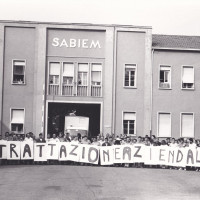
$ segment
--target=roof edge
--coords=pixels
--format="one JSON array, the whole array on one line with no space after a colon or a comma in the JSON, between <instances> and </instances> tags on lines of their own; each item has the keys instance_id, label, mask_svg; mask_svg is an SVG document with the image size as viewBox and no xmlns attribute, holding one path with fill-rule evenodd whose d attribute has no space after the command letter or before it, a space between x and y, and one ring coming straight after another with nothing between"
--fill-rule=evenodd
<instances>
[{"instance_id":1,"label":"roof edge","mask_svg":"<svg viewBox=\"0 0 200 200\"><path fill-rule=\"evenodd\" d=\"M88 26L97 26L114 27L131 28L137 28L148 29L152 29L152 27L150 26L144 26L128 25L112 24L101 24L85 23L73 23L57 22L51 22L37 21L33 21L17 20L0 20L0 23L13 23L30 24L43 24L60 25L71 25Z\"/></svg>"},{"instance_id":2,"label":"roof edge","mask_svg":"<svg viewBox=\"0 0 200 200\"><path fill-rule=\"evenodd\" d=\"M186 48L177 48L163 47L152 47L153 50L166 50L179 51L199 51L200 53L200 49Z\"/></svg>"}]
</instances>

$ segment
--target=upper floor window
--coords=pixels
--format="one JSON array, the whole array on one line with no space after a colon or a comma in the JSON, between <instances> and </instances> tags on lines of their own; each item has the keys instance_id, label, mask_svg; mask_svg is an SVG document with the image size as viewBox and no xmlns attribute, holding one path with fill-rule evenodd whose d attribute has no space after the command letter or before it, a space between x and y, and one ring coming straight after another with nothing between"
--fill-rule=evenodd
<instances>
[{"instance_id":1,"label":"upper floor window","mask_svg":"<svg viewBox=\"0 0 200 200\"><path fill-rule=\"evenodd\" d=\"M53 63L53 62L49 64L49 84L59 84L60 70L60 63Z\"/></svg>"},{"instance_id":2,"label":"upper floor window","mask_svg":"<svg viewBox=\"0 0 200 200\"><path fill-rule=\"evenodd\" d=\"M100 64L92 64L91 77L91 85L94 86L100 86L101 84L101 79L102 65Z\"/></svg>"},{"instance_id":3,"label":"upper floor window","mask_svg":"<svg viewBox=\"0 0 200 200\"><path fill-rule=\"evenodd\" d=\"M136 65L134 64L126 64L125 66L124 85L126 87L134 87L132 88L136 87Z\"/></svg>"},{"instance_id":4,"label":"upper floor window","mask_svg":"<svg viewBox=\"0 0 200 200\"><path fill-rule=\"evenodd\" d=\"M12 83L15 84L25 84L25 61L21 60L13 60L13 70Z\"/></svg>"},{"instance_id":5,"label":"upper floor window","mask_svg":"<svg viewBox=\"0 0 200 200\"><path fill-rule=\"evenodd\" d=\"M159 84L159 88L163 89L167 89L171 88L171 67L169 66L165 66L161 65L160 67L160 71Z\"/></svg>"},{"instance_id":6,"label":"upper floor window","mask_svg":"<svg viewBox=\"0 0 200 200\"><path fill-rule=\"evenodd\" d=\"M130 134L132 135L136 135L136 113L134 112L124 112L123 115L123 133L128 135Z\"/></svg>"},{"instance_id":7,"label":"upper floor window","mask_svg":"<svg viewBox=\"0 0 200 200\"><path fill-rule=\"evenodd\" d=\"M88 64L79 64L78 69L78 85L81 86L88 86L88 74L89 68Z\"/></svg>"},{"instance_id":8,"label":"upper floor window","mask_svg":"<svg viewBox=\"0 0 200 200\"><path fill-rule=\"evenodd\" d=\"M158 137L171 137L171 114L169 113L158 113Z\"/></svg>"},{"instance_id":9,"label":"upper floor window","mask_svg":"<svg viewBox=\"0 0 200 200\"><path fill-rule=\"evenodd\" d=\"M18 134L20 133L24 133L24 109L11 109L11 132L14 132Z\"/></svg>"},{"instance_id":10,"label":"upper floor window","mask_svg":"<svg viewBox=\"0 0 200 200\"><path fill-rule=\"evenodd\" d=\"M183 66L182 71L182 89L194 89L194 68L190 66Z\"/></svg>"},{"instance_id":11,"label":"upper floor window","mask_svg":"<svg viewBox=\"0 0 200 200\"><path fill-rule=\"evenodd\" d=\"M69 85L73 85L74 79L74 64L72 63L64 63L63 66L63 84Z\"/></svg>"}]
</instances>

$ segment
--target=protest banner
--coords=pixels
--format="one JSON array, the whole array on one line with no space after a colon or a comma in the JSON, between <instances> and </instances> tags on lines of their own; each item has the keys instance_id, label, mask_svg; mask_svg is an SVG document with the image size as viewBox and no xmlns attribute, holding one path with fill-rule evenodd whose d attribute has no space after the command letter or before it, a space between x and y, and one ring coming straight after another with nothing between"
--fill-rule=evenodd
<instances>
[{"instance_id":1,"label":"protest banner","mask_svg":"<svg viewBox=\"0 0 200 200\"><path fill-rule=\"evenodd\" d=\"M67 157L68 149L67 148L67 144L70 144L65 142L61 142L59 143L58 144L58 157L59 161L67 161L68 160Z\"/></svg>"},{"instance_id":2,"label":"protest banner","mask_svg":"<svg viewBox=\"0 0 200 200\"><path fill-rule=\"evenodd\" d=\"M7 159L7 141L3 140L1 140L0 143L0 159Z\"/></svg>"},{"instance_id":3,"label":"protest banner","mask_svg":"<svg viewBox=\"0 0 200 200\"><path fill-rule=\"evenodd\" d=\"M16 160L20 160L34 159L34 161L45 161L49 160L70 161L89 163L94 164L98 164L100 159L100 165L111 165L117 163L143 163L146 165L164 165L178 167L184 167L188 166L195 167L200 167L200 148L195 148L187 147L183 148L175 147L170 147L166 145L160 146L146 146L142 144L128 145L99 146L83 144L60 142L36 143L31 142L7 141L2 140L0 143L0 159Z\"/></svg>"},{"instance_id":4,"label":"protest banner","mask_svg":"<svg viewBox=\"0 0 200 200\"><path fill-rule=\"evenodd\" d=\"M48 142L47 145L47 159L52 160L58 160L58 151L59 143L57 142Z\"/></svg>"},{"instance_id":5,"label":"protest banner","mask_svg":"<svg viewBox=\"0 0 200 200\"><path fill-rule=\"evenodd\" d=\"M167 161L166 165L171 166L177 167L176 166L176 149L178 148L172 147L168 147L167 157Z\"/></svg>"},{"instance_id":6,"label":"protest banner","mask_svg":"<svg viewBox=\"0 0 200 200\"><path fill-rule=\"evenodd\" d=\"M47 144L45 143L34 143L34 161L47 161Z\"/></svg>"},{"instance_id":7,"label":"protest banner","mask_svg":"<svg viewBox=\"0 0 200 200\"><path fill-rule=\"evenodd\" d=\"M144 158L144 154L145 146L144 144L134 144L132 147L133 155L132 153L133 157L133 162L136 163L141 163L145 162Z\"/></svg>"},{"instance_id":8,"label":"protest banner","mask_svg":"<svg viewBox=\"0 0 200 200\"><path fill-rule=\"evenodd\" d=\"M156 148L153 146L144 146L143 148L144 164L147 165L157 165L157 162L158 158L157 160L158 156L158 153L157 148Z\"/></svg>"},{"instance_id":9,"label":"protest banner","mask_svg":"<svg viewBox=\"0 0 200 200\"><path fill-rule=\"evenodd\" d=\"M192 167L196 166L196 148L185 147L187 148L185 148L186 160L186 166L191 166Z\"/></svg>"},{"instance_id":10,"label":"protest banner","mask_svg":"<svg viewBox=\"0 0 200 200\"><path fill-rule=\"evenodd\" d=\"M33 159L33 142L32 142L22 141L24 142L20 142L21 156L21 160L24 160Z\"/></svg>"},{"instance_id":11,"label":"protest banner","mask_svg":"<svg viewBox=\"0 0 200 200\"><path fill-rule=\"evenodd\" d=\"M70 143L62 142L60 143L59 144L58 150L59 154L59 161L72 161L79 162L80 158L80 145L74 143Z\"/></svg>"},{"instance_id":12,"label":"protest banner","mask_svg":"<svg viewBox=\"0 0 200 200\"><path fill-rule=\"evenodd\" d=\"M198 148L200 147L196 148L196 152L195 163L195 167L200 167L200 148Z\"/></svg>"},{"instance_id":13,"label":"protest banner","mask_svg":"<svg viewBox=\"0 0 200 200\"><path fill-rule=\"evenodd\" d=\"M7 159L10 160L20 160L20 142L18 141L8 141L7 144Z\"/></svg>"},{"instance_id":14,"label":"protest banner","mask_svg":"<svg viewBox=\"0 0 200 200\"><path fill-rule=\"evenodd\" d=\"M121 145L123 146L115 145L117 146L113 146L113 154L114 152L113 158L113 162L116 163L133 163L133 146L129 145Z\"/></svg>"},{"instance_id":15,"label":"protest banner","mask_svg":"<svg viewBox=\"0 0 200 200\"><path fill-rule=\"evenodd\" d=\"M175 161L174 165L178 167L185 167L186 165L186 153L185 148L175 148Z\"/></svg>"},{"instance_id":16,"label":"protest banner","mask_svg":"<svg viewBox=\"0 0 200 200\"><path fill-rule=\"evenodd\" d=\"M101 165L112 165L114 160L113 157L113 147L111 146L103 146L101 147L100 148L100 161Z\"/></svg>"},{"instance_id":17,"label":"protest banner","mask_svg":"<svg viewBox=\"0 0 200 200\"><path fill-rule=\"evenodd\" d=\"M67 143L67 147L68 155L67 159L71 161L79 162L80 159L81 149L80 145L72 143Z\"/></svg>"},{"instance_id":18,"label":"protest banner","mask_svg":"<svg viewBox=\"0 0 200 200\"><path fill-rule=\"evenodd\" d=\"M98 164L99 158L99 147L97 146L91 145L87 145L81 144L80 147L80 162L95 164Z\"/></svg>"}]
</instances>

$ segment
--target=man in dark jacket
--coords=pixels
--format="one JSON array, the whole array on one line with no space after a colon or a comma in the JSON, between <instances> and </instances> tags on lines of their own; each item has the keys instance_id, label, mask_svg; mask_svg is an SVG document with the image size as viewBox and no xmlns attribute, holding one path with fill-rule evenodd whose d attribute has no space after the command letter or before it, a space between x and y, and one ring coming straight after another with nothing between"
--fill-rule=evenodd
<instances>
[{"instance_id":1,"label":"man in dark jacket","mask_svg":"<svg viewBox=\"0 0 200 200\"><path fill-rule=\"evenodd\" d=\"M46 142L44 138L43 139L43 134L41 133L40 132L39 137L40 138L36 139L37 144L38 143L45 143Z\"/></svg>"}]
</instances>

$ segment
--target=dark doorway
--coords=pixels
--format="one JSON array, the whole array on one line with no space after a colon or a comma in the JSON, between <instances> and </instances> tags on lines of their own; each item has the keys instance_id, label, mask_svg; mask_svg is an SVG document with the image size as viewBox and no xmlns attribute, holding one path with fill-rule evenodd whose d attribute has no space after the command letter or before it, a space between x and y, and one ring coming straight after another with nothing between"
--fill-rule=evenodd
<instances>
[{"instance_id":1,"label":"dark doorway","mask_svg":"<svg viewBox=\"0 0 200 200\"><path fill-rule=\"evenodd\" d=\"M65 116L75 111L76 116L82 116L89 117L89 136L97 136L100 132L100 115L101 105L99 104L88 104L68 103L49 103L48 106L48 124L47 133L48 133L52 136L53 132L54 133L58 134L60 132L64 132Z\"/></svg>"}]
</instances>

